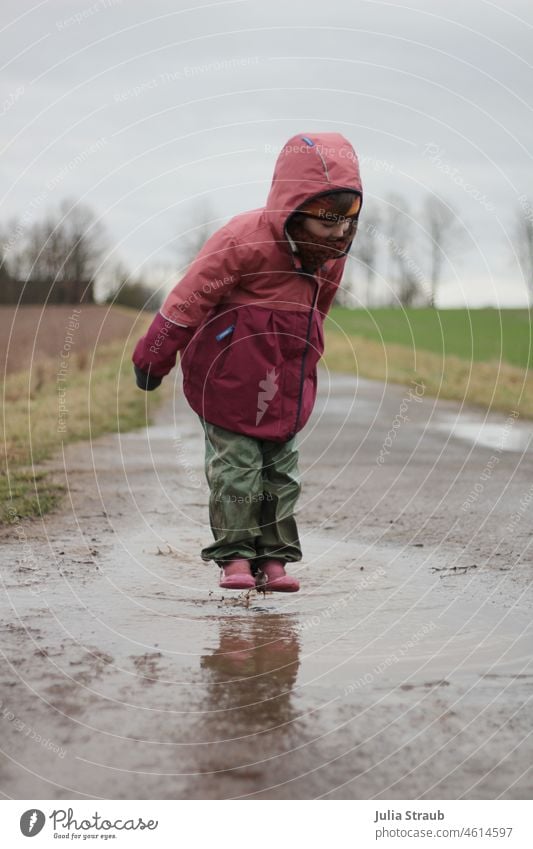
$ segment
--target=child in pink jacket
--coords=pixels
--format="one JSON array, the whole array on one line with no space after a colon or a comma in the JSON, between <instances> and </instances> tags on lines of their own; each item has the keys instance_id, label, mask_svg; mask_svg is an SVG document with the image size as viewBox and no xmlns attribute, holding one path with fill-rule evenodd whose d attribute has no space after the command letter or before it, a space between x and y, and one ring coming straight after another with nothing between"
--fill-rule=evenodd
<instances>
[{"instance_id":1,"label":"child in pink jacket","mask_svg":"<svg viewBox=\"0 0 533 849\"><path fill-rule=\"evenodd\" d=\"M287 592L299 590L299 581L285 573L285 564L303 558L293 511L300 492L295 435L306 425L315 403L317 383L316 366L324 350L323 321L333 302L357 228L363 195L357 156L350 143L338 133L310 134L291 137L279 154L266 206L237 215L208 240L182 279L169 294L145 336L136 344L133 359L139 388L154 390L174 365L180 350L184 393L205 430L206 476L210 488L209 515L214 542L201 551L203 561L213 560L222 568L220 587L242 589L255 586Z\"/></svg>"}]
</instances>

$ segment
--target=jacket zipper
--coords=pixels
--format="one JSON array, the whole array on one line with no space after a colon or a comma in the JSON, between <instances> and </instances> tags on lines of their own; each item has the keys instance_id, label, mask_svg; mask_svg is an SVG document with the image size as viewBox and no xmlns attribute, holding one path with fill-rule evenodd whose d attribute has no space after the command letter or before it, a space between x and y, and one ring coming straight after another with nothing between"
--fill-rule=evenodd
<instances>
[{"instance_id":1,"label":"jacket zipper","mask_svg":"<svg viewBox=\"0 0 533 849\"><path fill-rule=\"evenodd\" d=\"M297 432L297 429L300 416L303 394L303 390L305 379L305 364L309 347L309 341L312 323L316 305L319 288L319 284L314 276L304 272L299 272L308 277L312 277L315 284L315 290L311 308L309 312L306 337L304 350L302 356L299 391L296 418L294 428L289 434L288 439L293 438Z\"/></svg>"},{"instance_id":2,"label":"jacket zipper","mask_svg":"<svg viewBox=\"0 0 533 849\"><path fill-rule=\"evenodd\" d=\"M296 418L294 428L288 435L289 440L297 433L297 429L300 416L303 393L303 388L305 380L305 362L307 357L312 321L320 287L319 283L313 275L296 267L295 257L289 242L291 253L292 261L296 271L307 279L311 277L316 286L308 320L305 345L302 357ZM286 224L293 213L283 221L283 231L287 240ZM323 158L321 157L327 177L329 179Z\"/></svg>"}]
</instances>

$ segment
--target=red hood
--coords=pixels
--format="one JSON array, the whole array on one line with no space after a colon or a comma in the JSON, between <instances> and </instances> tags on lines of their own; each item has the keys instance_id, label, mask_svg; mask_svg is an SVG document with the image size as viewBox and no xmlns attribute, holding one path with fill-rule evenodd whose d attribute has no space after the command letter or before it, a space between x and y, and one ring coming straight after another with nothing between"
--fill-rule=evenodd
<instances>
[{"instance_id":1,"label":"red hood","mask_svg":"<svg viewBox=\"0 0 533 849\"><path fill-rule=\"evenodd\" d=\"M302 133L289 139L279 154L275 168L271 187L266 204L267 215L277 240L285 239L284 226L288 218L295 209L314 196L323 193L338 190L353 191L359 193L363 197L358 158L350 142L339 133Z\"/></svg>"}]
</instances>

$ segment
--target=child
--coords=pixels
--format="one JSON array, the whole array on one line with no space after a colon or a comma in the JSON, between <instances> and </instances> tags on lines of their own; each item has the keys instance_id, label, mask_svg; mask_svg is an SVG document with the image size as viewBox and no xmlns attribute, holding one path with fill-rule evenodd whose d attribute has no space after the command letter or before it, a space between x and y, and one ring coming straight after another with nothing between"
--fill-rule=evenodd
<instances>
[{"instance_id":1,"label":"child","mask_svg":"<svg viewBox=\"0 0 533 849\"><path fill-rule=\"evenodd\" d=\"M322 323L333 301L356 230L363 196L357 156L349 142L337 132L294 136L286 144L278 157L266 206L236 216L209 238L179 283L171 291L145 336L138 341L133 356L138 387L151 391L173 367L180 350L184 393L205 431L205 473L210 488L209 515L214 542L200 551L203 561L214 560L221 568L220 586L239 590L258 586L275 591L295 592L300 582L285 573L285 563L301 561L302 553L293 511L301 490L295 436L306 424L314 406L317 383L316 367L324 348Z\"/></svg>"}]
</instances>

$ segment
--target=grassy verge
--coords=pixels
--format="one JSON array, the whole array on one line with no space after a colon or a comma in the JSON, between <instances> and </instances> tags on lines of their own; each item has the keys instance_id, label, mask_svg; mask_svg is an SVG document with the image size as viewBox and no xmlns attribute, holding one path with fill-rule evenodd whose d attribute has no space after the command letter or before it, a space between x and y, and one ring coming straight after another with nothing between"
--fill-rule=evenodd
<instances>
[{"instance_id":1,"label":"grassy verge","mask_svg":"<svg viewBox=\"0 0 533 849\"><path fill-rule=\"evenodd\" d=\"M502 361L488 362L470 361L450 354L445 356L413 346L401 345L352 335L348 336L331 329L331 323L326 334L326 344L323 362L330 370L355 374L362 377L395 383L407 384L414 380L424 384L426 394L441 398L461 401L488 409L505 411L517 410L522 417L533 418L533 375L531 371Z\"/></svg>"},{"instance_id":2,"label":"grassy verge","mask_svg":"<svg viewBox=\"0 0 533 849\"><path fill-rule=\"evenodd\" d=\"M441 360L456 357L465 361L496 363L502 362L524 369L533 366L533 347L532 312L527 309L453 309L447 310L425 309L349 309L334 306L325 324L329 330L390 345L400 345L417 352L428 351L438 355Z\"/></svg>"},{"instance_id":3,"label":"grassy verge","mask_svg":"<svg viewBox=\"0 0 533 849\"><path fill-rule=\"evenodd\" d=\"M145 426L147 417L163 397L161 392L143 393L135 385L128 342L127 351L122 340L98 348L93 361L85 351L72 358L64 383L57 384L58 360L41 359L31 371L9 375L4 384L4 420L1 425L1 433L5 446L0 473L0 523L11 523L19 518L41 515L53 508L62 500L62 489L51 481L49 475L35 466L59 450L62 444L95 438L107 432L121 432ZM60 415L59 387L66 392L61 398L66 411Z\"/></svg>"}]
</instances>

